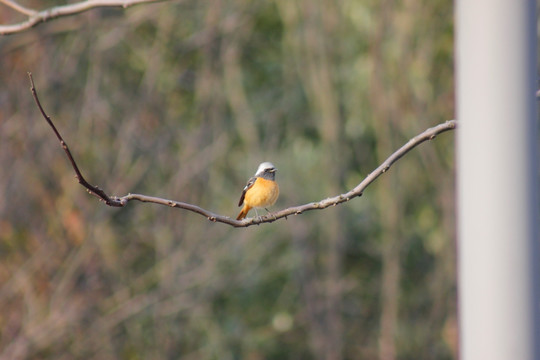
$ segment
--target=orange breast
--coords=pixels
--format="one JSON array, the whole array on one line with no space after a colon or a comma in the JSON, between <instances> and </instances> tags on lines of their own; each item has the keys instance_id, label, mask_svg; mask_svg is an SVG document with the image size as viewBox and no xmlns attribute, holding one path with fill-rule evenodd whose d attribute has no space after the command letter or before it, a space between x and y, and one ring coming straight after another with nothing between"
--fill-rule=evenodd
<instances>
[{"instance_id":1,"label":"orange breast","mask_svg":"<svg viewBox=\"0 0 540 360\"><path fill-rule=\"evenodd\" d=\"M268 180L258 177L254 185L246 192L245 199L245 203L252 207L264 208L273 205L276 201L279 195L279 187L275 181Z\"/></svg>"}]
</instances>

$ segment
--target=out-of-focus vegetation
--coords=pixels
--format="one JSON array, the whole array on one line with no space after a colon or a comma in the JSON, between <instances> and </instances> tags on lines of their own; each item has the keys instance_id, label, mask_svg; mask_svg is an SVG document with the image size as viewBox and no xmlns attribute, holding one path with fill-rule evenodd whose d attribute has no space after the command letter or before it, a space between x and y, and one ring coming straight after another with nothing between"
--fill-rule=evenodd
<instances>
[{"instance_id":1,"label":"out-of-focus vegetation","mask_svg":"<svg viewBox=\"0 0 540 360\"><path fill-rule=\"evenodd\" d=\"M357 199L337 207L247 229L214 224L193 213L135 202L122 209L108 207L87 194L77 182L62 149L32 101L26 71L32 71L43 105L64 136L88 181L117 196L133 192L190 202L222 214L236 215L239 192L261 161L273 161L282 192L275 209L322 199L353 187L395 149L424 129L453 117L453 49L452 1L437 0L374 1L294 0L260 1L184 1L137 6L126 10L102 9L45 23L29 31L0 39L0 352L1 359L449 359L456 357L453 133L448 133L412 151ZM32 1L39 8L56 3Z\"/></svg>"}]
</instances>

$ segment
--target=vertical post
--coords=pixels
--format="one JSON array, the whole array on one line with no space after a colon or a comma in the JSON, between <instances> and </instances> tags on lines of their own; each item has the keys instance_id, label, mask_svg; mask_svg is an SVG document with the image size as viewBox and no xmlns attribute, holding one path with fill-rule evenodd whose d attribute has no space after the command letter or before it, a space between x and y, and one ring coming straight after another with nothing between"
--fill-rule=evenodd
<instances>
[{"instance_id":1,"label":"vertical post","mask_svg":"<svg viewBox=\"0 0 540 360\"><path fill-rule=\"evenodd\" d=\"M460 122L457 135L458 243L459 299L461 358L465 360L490 359L516 359L527 360L540 359L539 345L540 340L538 308L540 304L538 295L539 263L538 242L538 136L535 91L538 77L536 66L536 17L535 0L457 0L456 19L457 118Z\"/></svg>"}]
</instances>

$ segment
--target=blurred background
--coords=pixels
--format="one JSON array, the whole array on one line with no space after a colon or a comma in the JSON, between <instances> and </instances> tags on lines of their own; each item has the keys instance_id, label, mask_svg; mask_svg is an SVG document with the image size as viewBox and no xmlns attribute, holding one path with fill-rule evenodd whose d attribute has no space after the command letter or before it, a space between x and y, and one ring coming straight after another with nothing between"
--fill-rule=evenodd
<instances>
[{"instance_id":1,"label":"blurred background","mask_svg":"<svg viewBox=\"0 0 540 360\"><path fill-rule=\"evenodd\" d=\"M0 37L0 350L0 359L451 359L457 358L453 132L446 133L410 152L359 197L343 205L245 229L210 222L191 212L135 202L122 209L106 207L80 186L54 134L40 115L30 93L27 71L32 71L41 102L64 137L87 180L114 195L139 193L192 203L235 218L242 188L262 160L275 163L282 194L273 210L320 200L349 190L411 137L454 116L453 71L453 2L436 0L287 0L265 1L233 0L185 0L135 6L128 9L100 9L48 22L22 33ZM0 22L5 25L25 19L0 3ZM41 10L61 3L31 0L23 5Z\"/></svg>"}]
</instances>

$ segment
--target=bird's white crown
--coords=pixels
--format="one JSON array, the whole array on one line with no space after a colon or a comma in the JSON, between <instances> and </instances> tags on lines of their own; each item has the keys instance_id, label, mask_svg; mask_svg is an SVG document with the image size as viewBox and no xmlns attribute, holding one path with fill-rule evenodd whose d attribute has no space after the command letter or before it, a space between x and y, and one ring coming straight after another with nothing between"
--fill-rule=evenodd
<instances>
[{"instance_id":1,"label":"bird's white crown","mask_svg":"<svg viewBox=\"0 0 540 360\"><path fill-rule=\"evenodd\" d=\"M275 169L274 165L272 163L268 162L264 162L260 164L257 170L256 175L264 173L267 170L271 169Z\"/></svg>"}]
</instances>

